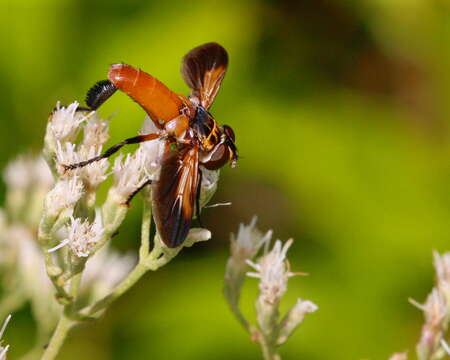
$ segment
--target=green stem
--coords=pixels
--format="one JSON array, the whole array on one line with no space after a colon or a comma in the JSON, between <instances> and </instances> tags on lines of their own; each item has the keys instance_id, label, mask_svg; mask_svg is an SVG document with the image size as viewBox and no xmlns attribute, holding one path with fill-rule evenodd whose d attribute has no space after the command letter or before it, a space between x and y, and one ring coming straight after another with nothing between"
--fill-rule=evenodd
<instances>
[{"instance_id":1,"label":"green stem","mask_svg":"<svg viewBox=\"0 0 450 360\"><path fill-rule=\"evenodd\" d=\"M152 216L151 206L148 201L144 199L142 219L141 232L141 243L139 251L139 257L140 261L147 257L149 253L150 247L150 238L151 222Z\"/></svg>"},{"instance_id":2,"label":"green stem","mask_svg":"<svg viewBox=\"0 0 450 360\"><path fill-rule=\"evenodd\" d=\"M264 339L262 339L258 342L260 343L263 356L264 360L281 360L281 356L280 358L279 353L278 355L274 346L270 346Z\"/></svg>"},{"instance_id":3,"label":"green stem","mask_svg":"<svg viewBox=\"0 0 450 360\"><path fill-rule=\"evenodd\" d=\"M128 290L149 270L144 264L140 262L136 266L128 276L120 283L119 283L111 293L95 303L87 310L86 316L93 316L93 315L109 306L109 305L122 295Z\"/></svg>"},{"instance_id":4,"label":"green stem","mask_svg":"<svg viewBox=\"0 0 450 360\"><path fill-rule=\"evenodd\" d=\"M75 311L75 302L81 280L81 273L72 278L70 285L69 294L72 299L71 303L65 305L57 326L43 355L41 360L51 360L55 359L65 340L70 329L74 326L76 322L70 317Z\"/></svg>"},{"instance_id":5,"label":"green stem","mask_svg":"<svg viewBox=\"0 0 450 360\"><path fill-rule=\"evenodd\" d=\"M70 295L66 291L64 287L65 281L61 277L62 269L53 262L52 256L44 247L44 256L47 273L48 277L52 282L56 291L56 297L57 301L64 304L70 302Z\"/></svg>"},{"instance_id":6,"label":"green stem","mask_svg":"<svg viewBox=\"0 0 450 360\"><path fill-rule=\"evenodd\" d=\"M55 359L66 338L69 331L72 327L74 325L74 321L67 317L67 315L63 313L54 332L49 344L44 353L41 360L51 360Z\"/></svg>"},{"instance_id":7,"label":"green stem","mask_svg":"<svg viewBox=\"0 0 450 360\"><path fill-rule=\"evenodd\" d=\"M149 256L149 250L150 244L149 244L151 220L151 208L149 203L144 200L141 230L141 243L139 251L139 262L136 266L126 278L114 288L112 292L92 305L88 310L86 314L87 317L91 316L106 308L107 307L136 283L149 269L145 264Z\"/></svg>"}]
</instances>

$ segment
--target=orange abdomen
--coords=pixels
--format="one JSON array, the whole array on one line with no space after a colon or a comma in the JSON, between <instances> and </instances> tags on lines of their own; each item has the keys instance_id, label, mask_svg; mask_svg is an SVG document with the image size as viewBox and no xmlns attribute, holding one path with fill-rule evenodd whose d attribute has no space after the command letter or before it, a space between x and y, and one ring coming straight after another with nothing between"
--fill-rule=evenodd
<instances>
[{"instance_id":1,"label":"orange abdomen","mask_svg":"<svg viewBox=\"0 0 450 360\"><path fill-rule=\"evenodd\" d=\"M166 122L176 117L180 114L180 109L184 106L180 96L173 92L157 79L146 73L129 65L123 64L113 64L110 68L108 75L109 80L118 88L128 95L140 105L141 105L159 128L163 128Z\"/></svg>"}]
</instances>

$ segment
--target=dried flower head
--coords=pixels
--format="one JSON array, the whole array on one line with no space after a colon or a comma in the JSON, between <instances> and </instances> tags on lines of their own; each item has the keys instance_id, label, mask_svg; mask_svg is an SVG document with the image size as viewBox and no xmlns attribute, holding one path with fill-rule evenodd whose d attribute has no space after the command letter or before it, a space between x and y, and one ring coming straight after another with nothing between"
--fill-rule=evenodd
<instances>
[{"instance_id":1,"label":"dried flower head","mask_svg":"<svg viewBox=\"0 0 450 360\"><path fill-rule=\"evenodd\" d=\"M293 241L291 238L283 245L280 239L276 241L271 251L266 253L255 263L249 260L246 262L257 272L248 272L247 275L251 277L259 278L260 297L266 302L272 304L277 303L287 290L287 286L288 278L295 275L295 274L289 271L289 266L286 257L287 252Z\"/></svg>"}]
</instances>

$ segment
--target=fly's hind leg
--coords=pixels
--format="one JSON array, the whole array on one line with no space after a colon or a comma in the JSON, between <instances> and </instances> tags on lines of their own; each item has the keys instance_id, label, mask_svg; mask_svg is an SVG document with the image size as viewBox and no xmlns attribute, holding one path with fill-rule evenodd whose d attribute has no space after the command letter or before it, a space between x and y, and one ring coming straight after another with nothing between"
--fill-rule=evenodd
<instances>
[{"instance_id":1,"label":"fly's hind leg","mask_svg":"<svg viewBox=\"0 0 450 360\"><path fill-rule=\"evenodd\" d=\"M152 180L150 179L146 181L130 194L128 198L125 203L129 208L130 204L131 201L137 193L141 191L145 186L152 184Z\"/></svg>"},{"instance_id":2,"label":"fly's hind leg","mask_svg":"<svg viewBox=\"0 0 450 360\"><path fill-rule=\"evenodd\" d=\"M113 146L108 149L102 154L93 158L74 164L64 165L65 170L71 170L82 167L99 160L110 157L112 155L125 145L130 144L134 144L157 139L161 135L154 133L149 134L141 135L135 137L129 138Z\"/></svg>"}]
</instances>

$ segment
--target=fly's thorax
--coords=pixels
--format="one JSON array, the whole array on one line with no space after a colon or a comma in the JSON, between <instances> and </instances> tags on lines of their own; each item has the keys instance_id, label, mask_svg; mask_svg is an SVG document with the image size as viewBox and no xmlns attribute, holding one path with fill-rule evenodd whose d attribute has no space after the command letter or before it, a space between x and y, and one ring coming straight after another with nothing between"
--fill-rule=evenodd
<instances>
[{"instance_id":1,"label":"fly's thorax","mask_svg":"<svg viewBox=\"0 0 450 360\"><path fill-rule=\"evenodd\" d=\"M189 120L187 116L183 114L182 114L169 121L165 124L165 130L168 135L177 138L182 138L189 126Z\"/></svg>"},{"instance_id":2,"label":"fly's thorax","mask_svg":"<svg viewBox=\"0 0 450 360\"><path fill-rule=\"evenodd\" d=\"M220 141L220 130L216 122L206 109L198 105L195 116L192 118L190 127L193 131L200 144L202 150L207 152L212 150Z\"/></svg>"}]
</instances>

